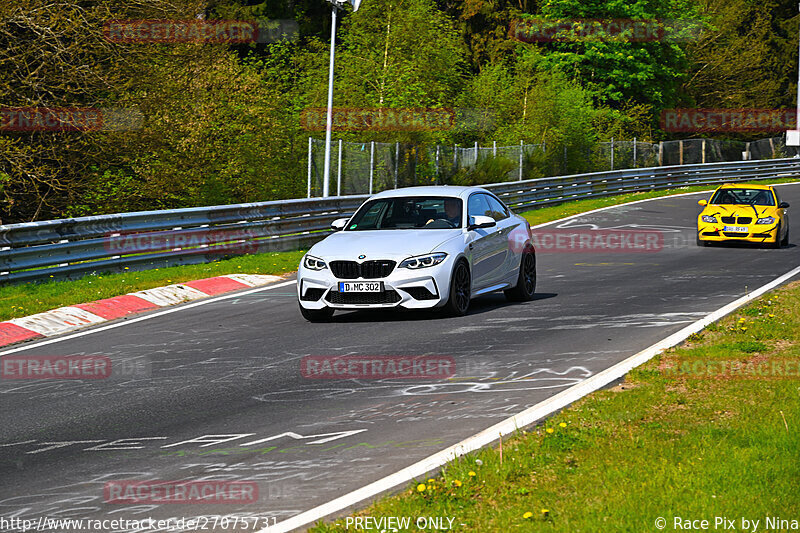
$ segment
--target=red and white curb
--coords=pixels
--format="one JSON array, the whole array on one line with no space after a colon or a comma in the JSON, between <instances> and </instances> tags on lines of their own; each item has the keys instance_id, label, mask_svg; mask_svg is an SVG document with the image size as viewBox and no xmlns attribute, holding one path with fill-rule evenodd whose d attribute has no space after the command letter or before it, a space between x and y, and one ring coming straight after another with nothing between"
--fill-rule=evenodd
<instances>
[{"instance_id":1,"label":"red and white curb","mask_svg":"<svg viewBox=\"0 0 800 533\"><path fill-rule=\"evenodd\" d=\"M26 340L54 336L88 326L124 317L132 314L191 301L227 292L266 285L283 279L277 276L242 274L232 274L149 289L114 297L56 309L0 323L0 347Z\"/></svg>"}]
</instances>

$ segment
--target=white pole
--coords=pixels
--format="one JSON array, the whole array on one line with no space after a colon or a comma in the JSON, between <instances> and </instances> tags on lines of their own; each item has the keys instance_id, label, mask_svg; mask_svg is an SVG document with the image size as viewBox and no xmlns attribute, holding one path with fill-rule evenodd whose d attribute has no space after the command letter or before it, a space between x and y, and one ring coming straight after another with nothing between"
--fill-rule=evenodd
<instances>
[{"instance_id":1,"label":"white pole","mask_svg":"<svg viewBox=\"0 0 800 533\"><path fill-rule=\"evenodd\" d=\"M519 181L523 181L523 140L520 141L519 162Z\"/></svg>"},{"instance_id":2,"label":"white pole","mask_svg":"<svg viewBox=\"0 0 800 533\"><path fill-rule=\"evenodd\" d=\"M335 55L335 39L336 29L337 9L334 5L332 12L331 42L330 49L329 75L326 128L325 155L323 185L323 197L329 197L330 160L330 150L332 123L333 82Z\"/></svg>"},{"instance_id":3,"label":"white pole","mask_svg":"<svg viewBox=\"0 0 800 533\"><path fill-rule=\"evenodd\" d=\"M633 165L635 169L637 166L637 139L635 136L633 139Z\"/></svg>"},{"instance_id":4,"label":"white pole","mask_svg":"<svg viewBox=\"0 0 800 533\"><path fill-rule=\"evenodd\" d=\"M373 192L373 188L374 166L374 150L375 142L371 140L370 147L370 160L369 183L369 194L371 195Z\"/></svg>"},{"instance_id":5,"label":"white pole","mask_svg":"<svg viewBox=\"0 0 800 533\"><path fill-rule=\"evenodd\" d=\"M396 142L396 151L394 181L394 187L396 190L398 185L399 163L399 142Z\"/></svg>"},{"instance_id":6,"label":"white pole","mask_svg":"<svg viewBox=\"0 0 800 533\"><path fill-rule=\"evenodd\" d=\"M308 148L308 159L307 182L307 198L311 198L311 190L312 168L312 137L309 137Z\"/></svg>"},{"instance_id":7,"label":"white pole","mask_svg":"<svg viewBox=\"0 0 800 533\"><path fill-rule=\"evenodd\" d=\"M797 98L797 108L795 120L796 124L795 125L795 130L799 130L797 131L800 132L800 54L798 57L798 75ZM800 12L800 4L798 4L798 9ZM800 45L799 47L799 55L800 53ZM800 136L800 133L797 134Z\"/></svg>"},{"instance_id":8,"label":"white pole","mask_svg":"<svg viewBox=\"0 0 800 533\"><path fill-rule=\"evenodd\" d=\"M435 174L436 183L438 186L439 182L439 163L440 151L440 147L437 143L436 147Z\"/></svg>"},{"instance_id":9,"label":"white pole","mask_svg":"<svg viewBox=\"0 0 800 533\"><path fill-rule=\"evenodd\" d=\"M611 140L610 149L610 170L614 171L614 139L612 136Z\"/></svg>"},{"instance_id":10,"label":"white pole","mask_svg":"<svg viewBox=\"0 0 800 533\"><path fill-rule=\"evenodd\" d=\"M496 157L497 154L496 153L497 144L496 141L493 141L493 157Z\"/></svg>"},{"instance_id":11,"label":"white pole","mask_svg":"<svg viewBox=\"0 0 800 533\"><path fill-rule=\"evenodd\" d=\"M338 152L337 175L337 196L341 196L341 175L342 153L342 139L340 139L338 145Z\"/></svg>"}]
</instances>

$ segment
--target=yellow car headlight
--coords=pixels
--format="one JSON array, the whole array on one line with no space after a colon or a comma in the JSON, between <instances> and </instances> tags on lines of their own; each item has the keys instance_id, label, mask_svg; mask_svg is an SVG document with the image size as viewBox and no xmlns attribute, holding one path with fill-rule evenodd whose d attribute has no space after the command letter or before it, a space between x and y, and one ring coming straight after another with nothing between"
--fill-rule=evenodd
<instances>
[{"instance_id":1,"label":"yellow car headlight","mask_svg":"<svg viewBox=\"0 0 800 533\"><path fill-rule=\"evenodd\" d=\"M700 217L702 221L708 223L717 223L717 219L713 216L704 215Z\"/></svg>"}]
</instances>

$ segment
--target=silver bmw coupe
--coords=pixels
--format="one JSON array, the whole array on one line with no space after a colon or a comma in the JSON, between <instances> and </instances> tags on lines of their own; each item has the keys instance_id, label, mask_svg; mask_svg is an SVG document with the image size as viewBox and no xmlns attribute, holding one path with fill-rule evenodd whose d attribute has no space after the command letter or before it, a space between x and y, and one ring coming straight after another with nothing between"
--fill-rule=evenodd
<instances>
[{"instance_id":1,"label":"silver bmw coupe","mask_svg":"<svg viewBox=\"0 0 800 533\"><path fill-rule=\"evenodd\" d=\"M330 320L336 309L404 308L408 309L441 308L452 316L466 315L472 298L501 289L512 302L533 300L536 282L536 262L530 227L525 219L512 213L492 192L478 187L430 186L384 191L371 197L351 217L334 220L331 228L337 231L313 246L303 258L299 267L297 287L300 309L303 317L313 322Z\"/></svg>"}]
</instances>

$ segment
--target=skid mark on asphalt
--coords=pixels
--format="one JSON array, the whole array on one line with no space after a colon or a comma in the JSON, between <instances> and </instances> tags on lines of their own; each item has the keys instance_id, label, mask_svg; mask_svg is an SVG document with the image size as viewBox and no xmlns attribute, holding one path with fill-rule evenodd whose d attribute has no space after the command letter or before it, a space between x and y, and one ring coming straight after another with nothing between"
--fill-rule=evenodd
<instances>
[{"instance_id":1,"label":"skid mark on asphalt","mask_svg":"<svg viewBox=\"0 0 800 533\"><path fill-rule=\"evenodd\" d=\"M539 318L535 325L510 325L517 324L517 320L496 319L497 324L489 324L476 327L481 330L500 330L510 332L523 332L553 330L571 330L627 328L644 328L665 327L690 323L707 313L701 312L671 312L669 313L645 313L613 316L605 315L584 315L560 317ZM477 328L473 326L455 328L444 332L450 334L464 334Z\"/></svg>"}]
</instances>

